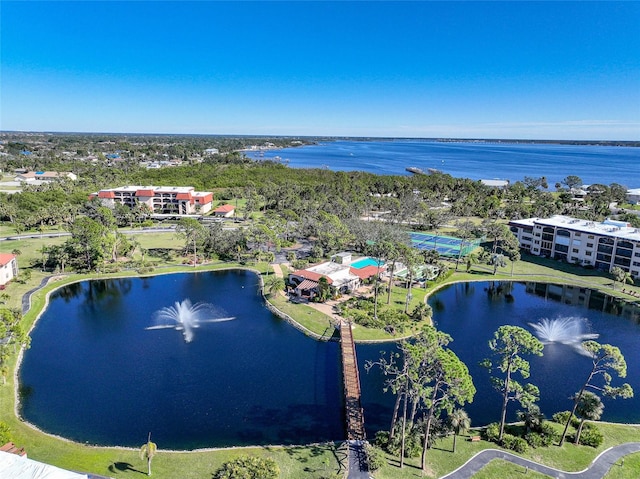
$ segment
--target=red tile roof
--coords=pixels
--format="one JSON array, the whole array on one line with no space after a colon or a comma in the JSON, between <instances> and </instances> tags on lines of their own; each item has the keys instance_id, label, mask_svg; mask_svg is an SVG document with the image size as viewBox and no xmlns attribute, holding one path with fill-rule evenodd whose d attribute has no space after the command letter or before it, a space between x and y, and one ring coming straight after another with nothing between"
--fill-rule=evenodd
<instances>
[{"instance_id":1,"label":"red tile roof","mask_svg":"<svg viewBox=\"0 0 640 479\"><path fill-rule=\"evenodd\" d=\"M225 204L218 207L214 210L214 213L228 213L235 210L235 208L233 205L229 204Z\"/></svg>"},{"instance_id":2,"label":"red tile roof","mask_svg":"<svg viewBox=\"0 0 640 479\"><path fill-rule=\"evenodd\" d=\"M176 199L181 200L191 200L192 198L190 193L177 193L176 195Z\"/></svg>"},{"instance_id":3,"label":"red tile roof","mask_svg":"<svg viewBox=\"0 0 640 479\"><path fill-rule=\"evenodd\" d=\"M115 197L115 192L113 191L101 191L99 192L98 193L98 197L101 198L109 198L114 199Z\"/></svg>"},{"instance_id":4,"label":"red tile roof","mask_svg":"<svg viewBox=\"0 0 640 479\"><path fill-rule=\"evenodd\" d=\"M328 283L332 285L333 281L331 278L321 274L306 270L299 270L292 273L294 275L299 276L303 278L317 282L323 277L327 279Z\"/></svg>"},{"instance_id":5,"label":"red tile roof","mask_svg":"<svg viewBox=\"0 0 640 479\"><path fill-rule=\"evenodd\" d=\"M318 287L318 282L310 280L304 279L296 288L296 289L305 290L309 290Z\"/></svg>"},{"instance_id":6,"label":"red tile roof","mask_svg":"<svg viewBox=\"0 0 640 479\"><path fill-rule=\"evenodd\" d=\"M358 269L351 267L349 272L357 276L361 279L364 280L374 276L378 273L378 267L371 265L372 266L367 266L363 268ZM380 273L385 270L384 266L379 269Z\"/></svg>"},{"instance_id":7,"label":"red tile roof","mask_svg":"<svg viewBox=\"0 0 640 479\"><path fill-rule=\"evenodd\" d=\"M155 194L154 190L150 190L140 189L141 190L137 190L135 196L140 197L138 196L153 197Z\"/></svg>"},{"instance_id":8,"label":"red tile roof","mask_svg":"<svg viewBox=\"0 0 640 479\"><path fill-rule=\"evenodd\" d=\"M18 455L19 456L25 456L27 455L26 451L22 448L17 447L14 443L10 442L9 442L0 447L0 451Z\"/></svg>"},{"instance_id":9,"label":"red tile roof","mask_svg":"<svg viewBox=\"0 0 640 479\"><path fill-rule=\"evenodd\" d=\"M4 266L10 263L16 256L15 254L7 253L0 253L0 266Z\"/></svg>"},{"instance_id":10,"label":"red tile roof","mask_svg":"<svg viewBox=\"0 0 640 479\"><path fill-rule=\"evenodd\" d=\"M209 193L205 194L198 194L195 198L197 203L204 204L209 203L213 201L213 193Z\"/></svg>"}]
</instances>

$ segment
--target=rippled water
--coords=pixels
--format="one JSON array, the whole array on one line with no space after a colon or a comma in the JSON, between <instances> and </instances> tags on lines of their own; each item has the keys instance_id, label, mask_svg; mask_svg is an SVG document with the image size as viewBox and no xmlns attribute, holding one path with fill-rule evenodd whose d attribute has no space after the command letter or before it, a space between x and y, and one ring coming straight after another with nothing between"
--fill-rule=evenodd
<instances>
[{"instance_id":1,"label":"rippled water","mask_svg":"<svg viewBox=\"0 0 640 479\"><path fill-rule=\"evenodd\" d=\"M425 170L433 168L456 177L470 178L475 180L497 178L520 181L526 176L537 177L546 176L551 189L569 175L579 176L586 184L601 183L605 184L618 183L631 188L640 187L640 148L624 147L473 142L440 142L419 140L369 141L352 141L342 140L314 145L263 152L263 159L278 158L293 167L306 168L326 168L338 171L360 170L378 174L388 174L403 175L408 174L404 168L412 166ZM249 157L260 159L260 153L250 151Z\"/></svg>"}]
</instances>

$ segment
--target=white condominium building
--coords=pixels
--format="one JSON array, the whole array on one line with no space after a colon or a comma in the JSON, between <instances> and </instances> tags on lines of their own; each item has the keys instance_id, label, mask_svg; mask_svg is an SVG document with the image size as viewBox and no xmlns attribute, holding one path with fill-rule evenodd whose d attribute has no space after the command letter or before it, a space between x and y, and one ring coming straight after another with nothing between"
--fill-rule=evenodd
<instances>
[{"instance_id":1,"label":"white condominium building","mask_svg":"<svg viewBox=\"0 0 640 479\"><path fill-rule=\"evenodd\" d=\"M146 204L154 214L172 214L183 215L200 213L204 214L211 210L213 201L213 192L196 192L193 187L167 187L145 186L125 186L120 188L106 189L90 195L90 199L99 198L105 206L112 206L117 203L123 204L132 208L139 204Z\"/></svg>"},{"instance_id":2,"label":"white condominium building","mask_svg":"<svg viewBox=\"0 0 640 479\"><path fill-rule=\"evenodd\" d=\"M629 223L607 219L603 222L596 222L558 215L548 218L533 218L510 221L509 226L518 239L522 249L532 254L566 261L596 268L609 272L615 265L628 272L635 278L640 278L640 229L631 227Z\"/></svg>"}]
</instances>

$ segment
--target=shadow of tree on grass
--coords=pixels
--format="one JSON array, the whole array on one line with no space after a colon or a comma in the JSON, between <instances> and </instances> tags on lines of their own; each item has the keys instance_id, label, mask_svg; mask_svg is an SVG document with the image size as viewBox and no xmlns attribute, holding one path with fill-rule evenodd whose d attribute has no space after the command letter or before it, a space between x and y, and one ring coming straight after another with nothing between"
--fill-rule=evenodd
<instances>
[{"instance_id":1,"label":"shadow of tree on grass","mask_svg":"<svg viewBox=\"0 0 640 479\"><path fill-rule=\"evenodd\" d=\"M141 473L139 474L147 475L147 473L138 469L134 468L131 464L124 462L115 462L108 467L110 472L116 474L119 472L128 472L126 471Z\"/></svg>"}]
</instances>

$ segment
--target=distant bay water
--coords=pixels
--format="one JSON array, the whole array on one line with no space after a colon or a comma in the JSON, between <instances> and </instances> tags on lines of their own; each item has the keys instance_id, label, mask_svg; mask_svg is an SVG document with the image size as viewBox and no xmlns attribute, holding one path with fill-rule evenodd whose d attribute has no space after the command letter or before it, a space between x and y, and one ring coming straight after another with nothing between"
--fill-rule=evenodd
<instances>
[{"instance_id":1,"label":"distant bay water","mask_svg":"<svg viewBox=\"0 0 640 479\"><path fill-rule=\"evenodd\" d=\"M294 168L325 168L336 171L363 171L384 175L407 175L406 167L417 167L425 170L433 168L456 177L474 179L506 179L512 182L523 180L525 176L536 177L546 176L550 189L569 175L579 176L585 184L599 183L604 184L618 183L631 188L640 188L640 148L632 147L571 145L536 143L474 142L444 142L420 140L379 140L375 141L337 140L299 147L270 150L262 152L247 152L247 156L254 159L273 159L282 161Z\"/></svg>"}]
</instances>

